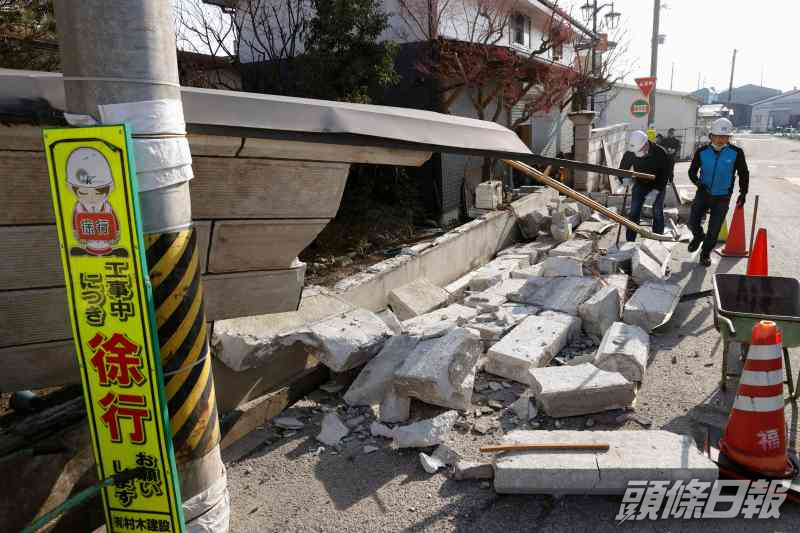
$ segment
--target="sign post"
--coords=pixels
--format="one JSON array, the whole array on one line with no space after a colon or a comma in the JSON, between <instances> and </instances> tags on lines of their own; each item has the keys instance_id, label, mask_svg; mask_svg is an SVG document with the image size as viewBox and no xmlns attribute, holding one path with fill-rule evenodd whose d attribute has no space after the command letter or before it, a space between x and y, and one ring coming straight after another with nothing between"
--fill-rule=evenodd
<instances>
[{"instance_id":1,"label":"sign post","mask_svg":"<svg viewBox=\"0 0 800 533\"><path fill-rule=\"evenodd\" d=\"M172 445L150 284L143 241L134 165L129 132L124 124L94 127L45 129L43 135L73 332L98 476L102 480L124 472L127 476L101 490L108 532L165 531L179 533L184 531L180 492Z\"/></svg>"}]
</instances>

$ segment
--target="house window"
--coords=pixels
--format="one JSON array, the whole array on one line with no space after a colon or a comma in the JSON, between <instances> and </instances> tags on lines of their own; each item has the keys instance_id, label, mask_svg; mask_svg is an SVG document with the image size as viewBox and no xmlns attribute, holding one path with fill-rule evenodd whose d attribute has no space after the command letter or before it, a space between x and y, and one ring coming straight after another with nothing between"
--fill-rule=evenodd
<instances>
[{"instance_id":1,"label":"house window","mask_svg":"<svg viewBox=\"0 0 800 533\"><path fill-rule=\"evenodd\" d=\"M530 32L530 26L531 22L529 17L521 14L515 14L512 18L512 35L514 43L522 46L526 46L529 40Z\"/></svg>"}]
</instances>

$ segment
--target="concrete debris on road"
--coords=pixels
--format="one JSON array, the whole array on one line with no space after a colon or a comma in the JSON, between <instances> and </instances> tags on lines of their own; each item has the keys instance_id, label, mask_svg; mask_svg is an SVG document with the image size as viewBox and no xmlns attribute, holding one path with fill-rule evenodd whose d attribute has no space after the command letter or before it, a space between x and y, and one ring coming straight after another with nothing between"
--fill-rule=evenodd
<instances>
[{"instance_id":1,"label":"concrete debris on road","mask_svg":"<svg viewBox=\"0 0 800 533\"><path fill-rule=\"evenodd\" d=\"M396 423L403 422L409 419L410 415L410 407L411 401L409 397L398 392L395 386L391 385L387 389L379 407L379 418L381 422L388 423Z\"/></svg>"},{"instance_id":2,"label":"concrete debris on road","mask_svg":"<svg viewBox=\"0 0 800 533\"><path fill-rule=\"evenodd\" d=\"M341 372L355 368L367 362L379 352L385 342L393 332L375 313L362 309L356 309L311 325L309 329L319 344L319 351L314 353L320 361L333 371Z\"/></svg>"},{"instance_id":3,"label":"concrete debris on road","mask_svg":"<svg viewBox=\"0 0 800 533\"><path fill-rule=\"evenodd\" d=\"M553 256L547 258L541 263L530 269L538 267L539 275L543 277L578 277L583 276L583 264L581 260L570 257Z\"/></svg>"},{"instance_id":4,"label":"concrete debris on road","mask_svg":"<svg viewBox=\"0 0 800 533\"><path fill-rule=\"evenodd\" d=\"M559 277L554 278L532 294L526 301L520 302L537 306L545 309L577 316L579 306L587 300L597 289L599 285L599 280L589 277Z\"/></svg>"},{"instance_id":5,"label":"concrete debris on road","mask_svg":"<svg viewBox=\"0 0 800 533\"><path fill-rule=\"evenodd\" d=\"M593 241L580 239L574 239L562 243L548 253L550 257L567 257L575 259L581 262L586 261L592 253Z\"/></svg>"},{"instance_id":6,"label":"concrete debris on road","mask_svg":"<svg viewBox=\"0 0 800 533\"><path fill-rule=\"evenodd\" d=\"M422 339L429 339L443 336L452 329L458 326L462 326L477 315L477 310L473 308L455 303L444 308L404 321L402 325L404 334L419 337Z\"/></svg>"},{"instance_id":7,"label":"concrete debris on road","mask_svg":"<svg viewBox=\"0 0 800 533\"><path fill-rule=\"evenodd\" d=\"M579 334L581 322L579 318L557 313L549 313L526 318L507 335L488 350L485 370L490 373L528 385L528 369L547 366L560 350Z\"/></svg>"},{"instance_id":8,"label":"concrete debris on road","mask_svg":"<svg viewBox=\"0 0 800 533\"><path fill-rule=\"evenodd\" d=\"M501 256L488 263L476 271L469 284L469 289L476 292L485 290L494 285L510 277L511 271L531 265L529 259L525 259L517 257L505 257Z\"/></svg>"},{"instance_id":9,"label":"concrete debris on road","mask_svg":"<svg viewBox=\"0 0 800 533\"><path fill-rule=\"evenodd\" d=\"M533 399L529 392L524 392L510 407L511 409L521 421L529 421L534 419L538 414L538 410Z\"/></svg>"},{"instance_id":10,"label":"concrete debris on road","mask_svg":"<svg viewBox=\"0 0 800 533\"><path fill-rule=\"evenodd\" d=\"M555 211L552 215L551 220L550 233L557 242L567 242L573 237L573 227L567 215L559 211Z\"/></svg>"},{"instance_id":11,"label":"concrete debris on road","mask_svg":"<svg viewBox=\"0 0 800 533\"><path fill-rule=\"evenodd\" d=\"M402 326L400 321L396 315L394 314L392 310L387 308L377 314L392 331L396 335L400 335L402 332Z\"/></svg>"},{"instance_id":12,"label":"concrete debris on road","mask_svg":"<svg viewBox=\"0 0 800 533\"><path fill-rule=\"evenodd\" d=\"M603 337L594 359L594 365L603 370L621 373L628 381L639 382L643 381L649 354L650 338L648 333L638 326L626 324L622 322L614 322Z\"/></svg>"},{"instance_id":13,"label":"concrete debris on road","mask_svg":"<svg viewBox=\"0 0 800 533\"><path fill-rule=\"evenodd\" d=\"M454 410L449 410L433 418L413 423L408 425L396 427L390 430L393 448L426 447L437 445L441 443L452 428L458 417L458 412Z\"/></svg>"},{"instance_id":14,"label":"concrete debris on road","mask_svg":"<svg viewBox=\"0 0 800 533\"><path fill-rule=\"evenodd\" d=\"M375 405L382 401L385 393L393 381L395 371L402 365L409 353L413 351L420 342L419 338L406 335L395 335L387 340L380 352L367 363L350 386L344 396L344 400L351 406L360 405Z\"/></svg>"},{"instance_id":15,"label":"concrete debris on road","mask_svg":"<svg viewBox=\"0 0 800 533\"><path fill-rule=\"evenodd\" d=\"M334 446L338 445L340 441L350 433L350 429L346 426L336 414L331 412L324 415L321 426L321 431L316 437L317 440L322 443L329 446Z\"/></svg>"},{"instance_id":16,"label":"concrete debris on road","mask_svg":"<svg viewBox=\"0 0 800 533\"><path fill-rule=\"evenodd\" d=\"M613 247L609 248L606 254L599 257L597 261L598 271L603 274L615 274L619 272L630 273L632 270L632 260L634 253L637 249L636 243L630 242L626 242L618 247Z\"/></svg>"},{"instance_id":17,"label":"concrete debris on road","mask_svg":"<svg viewBox=\"0 0 800 533\"><path fill-rule=\"evenodd\" d=\"M608 285L601 288L592 296L578 307L578 313L582 321L583 328L586 333L599 339L603 337L608 329L614 322L618 321L621 315L621 310L620 299L618 290L614 287Z\"/></svg>"},{"instance_id":18,"label":"concrete debris on road","mask_svg":"<svg viewBox=\"0 0 800 533\"><path fill-rule=\"evenodd\" d=\"M435 341L420 343L408 357L402 366L395 372L394 385L399 394L419 399L427 403L454 409L465 410L470 406L478 358L484 353L479 338L464 328L455 328L448 333Z\"/></svg>"},{"instance_id":19,"label":"concrete debris on road","mask_svg":"<svg viewBox=\"0 0 800 533\"><path fill-rule=\"evenodd\" d=\"M494 469L492 463L486 463L470 461L459 461L455 464L454 473L454 478L457 480L490 480L494 478Z\"/></svg>"},{"instance_id":20,"label":"concrete debris on road","mask_svg":"<svg viewBox=\"0 0 800 533\"><path fill-rule=\"evenodd\" d=\"M545 453L522 451L505 453L496 457L494 467L494 490L501 494L624 494L630 481L654 479L667 482L698 480L710 483L718 478L718 466L699 451L690 437L665 431L538 431L513 431L503 439L503 443L609 443L609 452L568 452L552 451Z\"/></svg>"},{"instance_id":21,"label":"concrete debris on road","mask_svg":"<svg viewBox=\"0 0 800 533\"><path fill-rule=\"evenodd\" d=\"M671 317L680 300L682 290L679 284L664 282L647 282L638 288L625 305L623 313L623 322L638 326L648 333L657 327L667 322Z\"/></svg>"},{"instance_id":22,"label":"concrete debris on road","mask_svg":"<svg viewBox=\"0 0 800 533\"><path fill-rule=\"evenodd\" d=\"M581 364L581 365L540 368L532 368L529 373L531 393L547 415L555 418L590 414L614 409L630 407L635 398L635 385L617 372L610 372L599 369L592 364Z\"/></svg>"},{"instance_id":23,"label":"concrete debris on road","mask_svg":"<svg viewBox=\"0 0 800 533\"><path fill-rule=\"evenodd\" d=\"M447 291L433 284L425 278L420 278L412 282L392 290L387 296L388 304L399 320L404 321L417 316L422 315L446 305L449 295Z\"/></svg>"}]
</instances>

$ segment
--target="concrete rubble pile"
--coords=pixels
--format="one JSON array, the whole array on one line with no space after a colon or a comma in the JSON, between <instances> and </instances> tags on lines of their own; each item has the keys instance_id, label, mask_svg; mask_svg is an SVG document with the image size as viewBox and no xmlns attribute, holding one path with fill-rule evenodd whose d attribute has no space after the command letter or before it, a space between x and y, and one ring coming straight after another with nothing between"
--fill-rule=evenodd
<instances>
[{"instance_id":1,"label":"concrete rubble pile","mask_svg":"<svg viewBox=\"0 0 800 533\"><path fill-rule=\"evenodd\" d=\"M388 297L390 309L377 314L356 308L267 338L239 362L242 367L282 349L313 354L335 373L364 366L342 396L349 409L370 409L374 416L354 430L334 413L325 413L317 440L335 449L354 435L363 439L367 425L371 439L363 453L374 453L381 439L391 439L392 448L428 448L418 453L421 466L429 475L446 469L457 479L494 479L498 493L568 491L574 475L576 491L617 491L623 481L644 474L636 461L609 462L599 477L593 453L584 472L584 459L567 456L562 467L552 454L543 455L543 469L563 470L550 481L538 471L530 454L508 454L493 464L464 460L444 444L450 432L477 435L507 435L507 439L528 442L542 441L545 431L508 431L539 428L550 419L557 429L564 417L582 417L612 411L631 413L640 387L645 385L652 331L669 320L680 298L681 287L669 281L670 248L652 240L602 249L592 240L571 238L574 223L607 224L570 201L529 213L528 229L540 232L535 240L507 247L488 263L441 287L423 278L393 290ZM628 455L637 438L608 438ZM682 437L668 435L653 437L659 444ZM698 459L697 473L711 476ZM664 457L664 469L673 468L671 457ZM585 438L593 438L597 432L586 432ZM588 417L586 427L595 425Z\"/></svg>"}]
</instances>

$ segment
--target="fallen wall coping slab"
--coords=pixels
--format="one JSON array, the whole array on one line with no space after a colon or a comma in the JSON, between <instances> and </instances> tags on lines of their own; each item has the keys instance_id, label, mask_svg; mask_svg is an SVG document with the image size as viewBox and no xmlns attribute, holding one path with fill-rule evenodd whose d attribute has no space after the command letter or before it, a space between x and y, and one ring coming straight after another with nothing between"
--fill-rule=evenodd
<instances>
[{"instance_id":1,"label":"fallen wall coping slab","mask_svg":"<svg viewBox=\"0 0 800 533\"><path fill-rule=\"evenodd\" d=\"M373 265L363 272L347 278L336 284L334 291L338 296L354 305L378 312L386 307L389 293L396 288L407 284L419 278L426 278L439 287L443 287L469 272L489 262L500 251L518 240L516 217L521 217L538 208L545 207L549 201L558 195L555 191L548 189L534 192L512 203L512 209L494 211L454 229L435 239L432 244L414 255L405 254L394 257Z\"/></svg>"}]
</instances>

